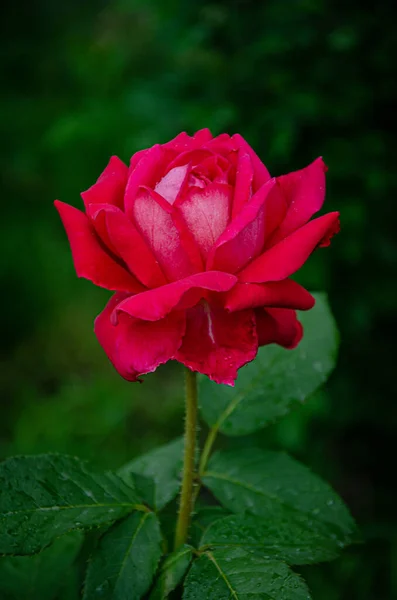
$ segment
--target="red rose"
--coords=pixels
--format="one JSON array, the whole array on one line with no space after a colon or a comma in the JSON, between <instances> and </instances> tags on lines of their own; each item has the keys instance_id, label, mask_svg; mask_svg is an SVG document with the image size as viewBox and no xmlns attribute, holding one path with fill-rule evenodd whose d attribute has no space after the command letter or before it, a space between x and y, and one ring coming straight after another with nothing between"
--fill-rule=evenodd
<instances>
[{"instance_id":1,"label":"red rose","mask_svg":"<svg viewBox=\"0 0 397 600\"><path fill-rule=\"evenodd\" d=\"M137 152L132 158L128 169L117 157L113 157L96 183L82 195L86 213L56 200L56 205L68 235L77 274L100 286L116 292L95 322L95 333L113 365L124 378L135 381L139 375L154 371L158 365L174 359L220 383L233 384L238 369L256 356L258 346L275 342L287 348L295 348L302 336L302 328L296 317L295 309L308 310L314 305L314 299L307 291L289 277L301 267L316 247L328 245L333 234L338 231L338 213L327 214L314 220L308 221L322 206L325 192L325 165L320 157L305 169L272 179L265 166L241 136L223 134L214 138L208 130L201 130L192 137L183 132L168 143Z\"/></svg>"}]
</instances>

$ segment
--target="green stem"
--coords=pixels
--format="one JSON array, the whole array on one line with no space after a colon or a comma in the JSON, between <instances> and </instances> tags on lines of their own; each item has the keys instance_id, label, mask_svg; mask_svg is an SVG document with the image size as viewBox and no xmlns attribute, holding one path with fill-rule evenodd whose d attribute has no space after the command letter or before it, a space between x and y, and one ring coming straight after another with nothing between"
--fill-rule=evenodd
<instances>
[{"instance_id":1,"label":"green stem","mask_svg":"<svg viewBox=\"0 0 397 600\"><path fill-rule=\"evenodd\" d=\"M196 374L187 369L185 371L185 380L186 384L185 393L186 405L185 428L185 437L184 454L182 483L178 516L175 535L175 550L187 541L187 539L193 505L193 492L196 442L197 418L197 391Z\"/></svg>"},{"instance_id":2,"label":"green stem","mask_svg":"<svg viewBox=\"0 0 397 600\"><path fill-rule=\"evenodd\" d=\"M219 427L216 425L210 429L205 442L201 455L199 463L198 474L198 482L195 488L193 496L193 507L198 497L201 489L201 479L205 472L210 455L218 433Z\"/></svg>"},{"instance_id":3,"label":"green stem","mask_svg":"<svg viewBox=\"0 0 397 600\"><path fill-rule=\"evenodd\" d=\"M210 430L206 439L201 456L200 460L198 473L200 478L203 475L206 469L209 458L214 444L218 433L218 428L215 424Z\"/></svg>"},{"instance_id":4,"label":"green stem","mask_svg":"<svg viewBox=\"0 0 397 600\"><path fill-rule=\"evenodd\" d=\"M235 398L222 413L215 424L210 429L206 440L204 445L199 464L198 474L200 479L204 475L207 465L209 459L220 428L226 419L232 414L236 407L242 399L242 395L237 395ZM196 489L196 494L195 499L198 496L200 489L199 485Z\"/></svg>"}]
</instances>

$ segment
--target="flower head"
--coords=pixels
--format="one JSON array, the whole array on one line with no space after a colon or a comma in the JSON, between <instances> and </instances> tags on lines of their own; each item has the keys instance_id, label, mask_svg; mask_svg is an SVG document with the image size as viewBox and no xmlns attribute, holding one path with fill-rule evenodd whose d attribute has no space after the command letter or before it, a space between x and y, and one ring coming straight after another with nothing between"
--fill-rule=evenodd
<instances>
[{"instance_id":1,"label":"flower head","mask_svg":"<svg viewBox=\"0 0 397 600\"><path fill-rule=\"evenodd\" d=\"M296 317L295 309L308 310L314 305L311 294L290 278L306 261L315 248L328 245L339 226L338 213L330 213L310 221L312 215L321 209L325 193L325 166L321 158L299 171L273 178L253 150L241 136L222 134L214 138L205 128L192 136L182 133L168 143L137 152L132 156L129 168L116 157L112 158L97 182L82 195L85 213L56 200L56 205L68 235L77 274L100 286L116 292L95 322L95 333L112 363L122 376L131 381L173 358L191 369L205 374L218 383L233 384L239 368L255 357L259 346L274 342L288 348L296 347L302 336L302 328Z\"/></svg>"}]
</instances>

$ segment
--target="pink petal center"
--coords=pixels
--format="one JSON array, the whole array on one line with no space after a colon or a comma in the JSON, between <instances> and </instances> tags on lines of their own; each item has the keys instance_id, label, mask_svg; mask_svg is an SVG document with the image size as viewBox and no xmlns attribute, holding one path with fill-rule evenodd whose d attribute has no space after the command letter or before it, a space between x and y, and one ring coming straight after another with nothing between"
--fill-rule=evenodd
<instances>
[{"instance_id":1,"label":"pink petal center","mask_svg":"<svg viewBox=\"0 0 397 600\"><path fill-rule=\"evenodd\" d=\"M155 187L155 191L168 201L171 205L174 203L182 187L187 175L188 169L188 165L184 165L182 166L174 168L165 175Z\"/></svg>"}]
</instances>

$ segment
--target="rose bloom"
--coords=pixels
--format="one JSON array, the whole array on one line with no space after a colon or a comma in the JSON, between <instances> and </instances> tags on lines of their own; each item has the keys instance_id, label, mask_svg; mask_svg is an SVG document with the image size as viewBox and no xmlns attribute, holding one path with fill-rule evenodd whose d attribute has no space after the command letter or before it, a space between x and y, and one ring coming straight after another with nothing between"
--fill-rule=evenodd
<instances>
[{"instance_id":1,"label":"rose bloom","mask_svg":"<svg viewBox=\"0 0 397 600\"><path fill-rule=\"evenodd\" d=\"M85 213L59 201L55 203L67 233L77 274L90 280L97 285L116 292L95 322L95 334L116 370L126 379L132 381L172 359L208 376L216 382L233 385L238 369L255 358L259 346L274 343L293 349L302 338L302 328L294 311L312 309L314 300L310 293L289 277L301 267L316 248L329 245L330 239L339 229L338 213L333 212L310 221L312 215L321 209L325 193L325 165L320 157L302 170L274 178L241 135L222 134L215 137L205 128L192 136L182 133L169 142L140 151L132 156L129 168L114 155L96 183L82 194Z\"/></svg>"}]
</instances>

